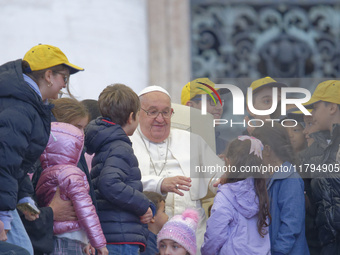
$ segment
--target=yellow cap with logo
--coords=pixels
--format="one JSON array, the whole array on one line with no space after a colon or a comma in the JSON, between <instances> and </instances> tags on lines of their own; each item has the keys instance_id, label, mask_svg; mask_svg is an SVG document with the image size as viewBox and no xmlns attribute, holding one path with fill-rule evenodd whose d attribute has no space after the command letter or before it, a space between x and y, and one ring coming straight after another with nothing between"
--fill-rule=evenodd
<instances>
[{"instance_id":1,"label":"yellow cap with logo","mask_svg":"<svg viewBox=\"0 0 340 255\"><path fill-rule=\"evenodd\" d=\"M39 45L32 47L25 55L23 59L25 61L27 61L30 67L29 70L24 70L27 72L37 71L46 69L55 66L63 64L69 67L71 75L79 71L83 71L84 69L75 65L70 63L67 58L65 54L57 47L49 45L43 44L39 44Z\"/></svg>"},{"instance_id":2,"label":"yellow cap with logo","mask_svg":"<svg viewBox=\"0 0 340 255\"><path fill-rule=\"evenodd\" d=\"M340 80L328 80L323 82L319 83L314 92L312 95L311 99L307 102L303 104L305 106L309 108L311 108L312 107L314 103L321 101L333 103L338 104L340 104Z\"/></svg>"},{"instance_id":3,"label":"yellow cap with logo","mask_svg":"<svg viewBox=\"0 0 340 255\"><path fill-rule=\"evenodd\" d=\"M219 90L219 88L215 88L215 84L210 80L207 78L199 78L187 83L182 89L181 98L181 104L184 105L193 98L198 95L205 94L207 94L204 90L197 88L202 86L202 83L210 86L216 90Z\"/></svg>"}]
</instances>

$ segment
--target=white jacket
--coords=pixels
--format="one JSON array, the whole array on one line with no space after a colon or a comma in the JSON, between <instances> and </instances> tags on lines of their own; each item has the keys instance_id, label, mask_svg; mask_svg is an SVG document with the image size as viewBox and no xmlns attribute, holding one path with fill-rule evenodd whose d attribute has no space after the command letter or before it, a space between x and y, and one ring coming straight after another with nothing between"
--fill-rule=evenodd
<instances>
[{"instance_id":1,"label":"white jacket","mask_svg":"<svg viewBox=\"0 0 340 255\"><path fill-rule=\"evenodd\" d=\"M197 166L211 166L212 169L217 165L221 167L225 164L211 149L201 137L197 135L184 130L176 129L171 129L169 140L169 149L177 161L178 161L181 168L187 177L191 177L192 181L192 186L190 189L190 195L192 200L198 200L204 198L207 194L208 188L210 188L215 194L217 189L213 188L212 184L220 177L222 173L199 172L195 172ZM139 167L141 171L144 191L152 191L160 193L160 189L162 177L154 175L150 175L150 156L137 129L133 136L130 137L135 154L139 162Z\"/></svg>"},{"instance_id":2,"label":"white jacket","mask_svg":"<svg viewBox=\"0 0 340 255\"><path fill-rule=\"evenodd\" d=\"M209 188L214 193L216 193L217 189L212 187L213 183L224 173L195 172L197 166L211 166L213 169L217 165L220 167L224 166L224 162L216 155L202 138L197 135L184 130L176 129L171 129L169 137L169 150L178 162L181 169L185 176L191 177L192 183L191 181L190 195L191 201L188 201L188 198L177 195L174 196L174 204L175 208L173 208L174 214L180 214L190 205L194 205L200 211L200 221L198 225L197 235L197 243L199 249L201 246L206 228L206 216L200 200L206 196ZM139 132L136 130L133 136L130 137L135 154L139 162L139 167L141 171L143 187L144 191L151 191L161 193L160 188L164 177L158 176L152 173L154 169L150 169L150 156L148 150L142 139ZM167 177L177 176L179 173L169 173ZM145 136L143 140L148 140Z\"/></svg>"}]
</instances>

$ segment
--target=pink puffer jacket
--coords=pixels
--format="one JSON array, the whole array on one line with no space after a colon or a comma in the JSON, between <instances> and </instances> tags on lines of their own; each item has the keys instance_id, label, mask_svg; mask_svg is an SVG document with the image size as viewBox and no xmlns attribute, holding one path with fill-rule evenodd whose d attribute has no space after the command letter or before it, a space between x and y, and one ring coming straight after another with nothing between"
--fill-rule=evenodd
<instances>
[{"instance_id":1,"label":"pink puffer jacket","mask_svg":"<svg viewBox=\"0 0 340 255\"><path fill-rule=\"evenodd\" d=\"M83 148L84 136L80 130L71 124L64 123L52 122L51 127L51 134L47 145L40 159L43 171L37 185L36 190L37 197L39 202L39 206L48 206L59 186L61 198L65 200L71 200L77 215L78 221L74 221L60 222L54 221L54 234L58 234L75 231L81 229L85 230L92 246L98 249L106 245L106 240L103 234L98 216L89 194L89 185L85 174L76 166L79 160Z\"/></svg>"}]
</instances>

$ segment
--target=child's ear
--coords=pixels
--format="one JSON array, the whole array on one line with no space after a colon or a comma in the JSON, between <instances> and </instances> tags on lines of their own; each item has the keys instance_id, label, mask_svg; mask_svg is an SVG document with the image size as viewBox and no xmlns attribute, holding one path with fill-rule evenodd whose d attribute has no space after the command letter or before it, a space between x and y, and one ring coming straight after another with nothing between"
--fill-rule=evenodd
<instances>
[{"instance_id":1,"label":"child's ear","mask_svg":"<svg viewBox=\"0 0 340 255\"><path fill-rule=\"evenodd\" d=\"M330 113L332 114L336 113L338 109L338 105L334 103L330 103Z\"/></svg>"},{"instance_id":2,"label":"child's ear","mask_svg":"<svg viewBox=\"0 0 340 255\"><path fill-rule=\"evenodd\" d=\"M155 221L154 217L153 217L150 222L151 223L155 223Z\"/></svg>"},{"instance_id":3,"label":"child's ear","mask_svg":"<svg viewBox=\"0 0 340 255\"><path fill-rule=\"evenodd\" d=\"M131 112L127 121L128 124L130 124L134 121L133 114L135 113Z\"/></svg>"}]
</instances>

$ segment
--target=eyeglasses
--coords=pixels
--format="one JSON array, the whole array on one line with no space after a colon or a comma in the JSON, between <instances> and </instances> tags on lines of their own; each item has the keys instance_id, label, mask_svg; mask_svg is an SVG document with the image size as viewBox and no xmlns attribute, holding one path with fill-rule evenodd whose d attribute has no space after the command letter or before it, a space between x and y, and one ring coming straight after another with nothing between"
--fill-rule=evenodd
<instances>
[{"instance_id":1,"label":"eyeglasses","mask_svg":"<svg viewBox=\"0 0 340 255\"><path fill-rule=\"evenodd\" d=\"M210 106L217 106L215 105L220 104L220 101L219 100L215 98L216 104L215 103L213 99L212 98L208 98L208 99ZM191 101L201 101L202 99L201 97L198 97L191 99ZM222 105L223 107L224 105L224 99L221 99Z\"/></svg>"},{"instance_id":2,"label":"eyeglasses","mask_svg":"<svg viewBox=\"0 0 340 255\"><path fill-rule=\"evenodd\" d=\"M167 119L171 117L174 113L173 109L167 110L161 112L161 111L154 110L148 111L142 108L141 109L146 112L147 116L148 116L152 118L157 118L160 113L162 115L164 119Z\"/></svg>"},{"instance_id":3,"label":"eyeglasses","mask_svg":"<svg viewBox=\"0 0 340 255\"><path fill-rule=\"evenodd\" d=\"M59 74L63 76L64 82L66 84L68 84L69 80L69 78L70 76L60 72L54 71L52 72L55 73Z\"/></svg>"}]
</instances>

